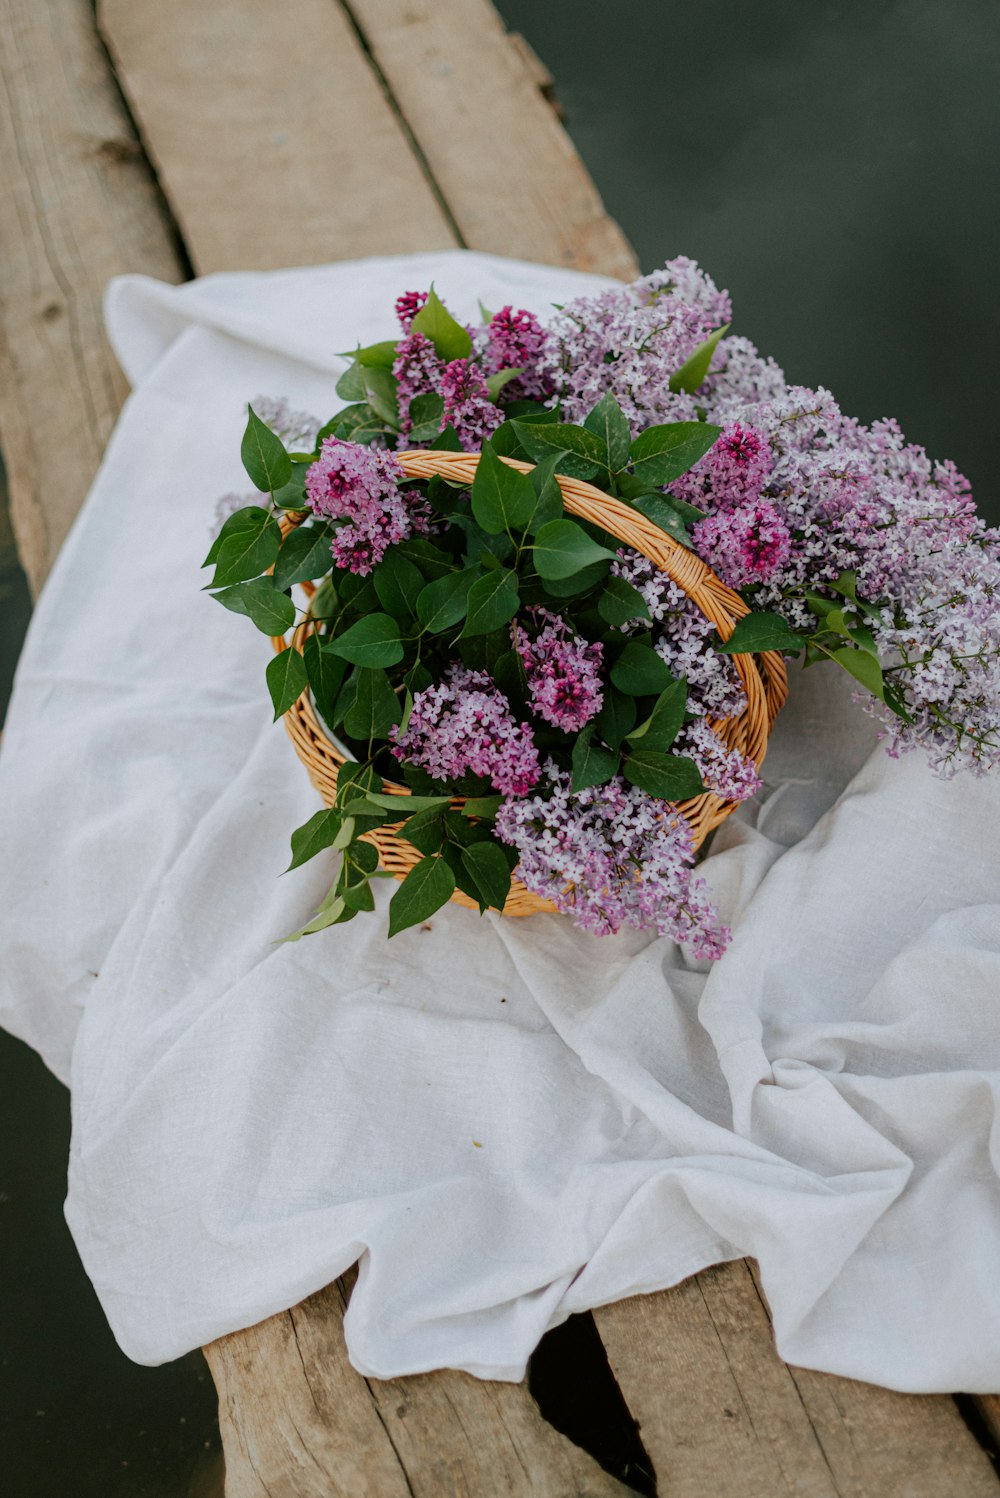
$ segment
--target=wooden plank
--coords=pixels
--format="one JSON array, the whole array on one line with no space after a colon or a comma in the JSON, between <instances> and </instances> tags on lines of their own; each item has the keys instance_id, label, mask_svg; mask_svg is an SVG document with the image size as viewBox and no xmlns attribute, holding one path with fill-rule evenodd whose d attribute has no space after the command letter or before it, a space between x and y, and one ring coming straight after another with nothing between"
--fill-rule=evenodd
<instances>
[{"instance_id":1,"label":"wooden plank","mask_svg":"<svg viewBox=\"0 0 1000 1498\"><path fill-rule=\"evenodd\" d=\"M127 388L103 334L101 299L107 279L125 271L143 271L170 282L182 279L183 267L162 203L125 111L97 34L90 0L0 0L0 216L4 269L0 293L0 445L8 475L11 516L22 564L36 594L91 482Z\"/></svg>"},{"instance_id":2,"label":"wooden plank","mask_svg":"<svg viewBox=\"0 0 1000 1498\"><path fill-rule=\"evenodd\" d=\"M337 0L296 0L292 8L260 0L98 0L99 25L197 272L239 268L258 269L455 246L458 238Z\"/></svg>"},{"instance_id":3,"label":"wooden plank","mask_svg":"<svg viewBox=\"0 0 1000 1498\"><path fill-rule=\"evenodd\" d=\"M660 1490L671 1498L853 1498L997 1498L997 1481L988 1457L966 1427L951 1397L911 1396L782 1364L774 1349L767 1312L745 1260L707 1270L671 1290L607 1306L593 1313L611 1364L657 1472Z\"/></svg>"},{"instance_id":4,"label":"wooden plank","mask_svg":"<svg viewBox=\"0 0 1000 1498\"><path fill-rule=\"evenodd\" d=\"M482 1381L450 1370L392 1381L365 1380L349 1366L341 1321L351 1284L347 1277L289 1311L204 1349L220 1393L220 1417L227 1468L226 1498L488 1498L623 1498L629 1491L543 1420L525 1385Z\"/></svg>"},{"instance_id":5,"label":"wooden plank","mask_svg":"<svg viewBox=\"0 0 1000 1498\"><path fill-rule=\"evenodd\" d=\"M609 216L567 133L539 91L537 75L525 66L523 54L511 43L490 0L346 0L366 42L421 149L468 247L629 278L639 273L635 256L619 227Z\"/></svg>"},{"instance_id":6,"label":"wooden plank","mask_svg":"<svg viewBox=\"0 0 1000 1498\"><path fill-rule=\"evenodd\" d=\"M1000 1456L1000 1395L976 1395L968 1397L983 1426L991 1442L994 1455Z\"/></svg>"}]
</instances>

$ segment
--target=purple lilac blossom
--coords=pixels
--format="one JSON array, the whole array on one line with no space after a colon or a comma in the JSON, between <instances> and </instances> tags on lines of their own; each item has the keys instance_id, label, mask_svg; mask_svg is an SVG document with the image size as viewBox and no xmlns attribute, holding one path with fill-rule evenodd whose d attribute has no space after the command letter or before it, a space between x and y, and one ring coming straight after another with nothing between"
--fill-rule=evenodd
<instances>
[{"instance_id":1,"label":"purple lilac blossom","mask_svg":"<svg viewBox=\"0 0 1000 1498\"><path fill-rule=\"evenodd\" d=\"M428 299L428 291L408 291L403 293L396 299L395 306L396 315L405 335L410 333L413 321L416 316L426 303Z\"/></svg>"},{"instance_id":2,"label":"purple lilac blossom","mask_svg":"<svg viewBox=\"0 0 1000 1498\"><path fill-rule=\"evenodd\" d=\"M603 646L599 642L591 643L574 633L563 619L547 610L540 608L531 611L534 624L541 623L541 630L532 638L525 633L523 623L512 628L514 644L524 664L534 709L544 720L568 733L576 733L599 712L603 703L603 692L600 675L603 657Z\"/></svg>"},{"instance_id":3,"label":"purple lilac blossom","mask_svg":"<svg viewBox=\"0 0 1000 1498\"><path fill-rule=\"evenodd\" d=\"M729 295L719 291L695 263L682 256L654 274L626 287L614 288L574 300L559 310L549 327L545 350L538 364L539 373L561 400L565 421L580 422L604 394L610 391L621 405L634 436L649 425L666 421L696 419L695 401L689 394L669 391L670 378L712 330L730 319Z\"/></svg>"},{"instance_id":4,"label":"purple lilac blossom","mask_svg":"<svg viewBox=\"0 0 1000 1498\"><path fill-rule=\"evenodd\" d=\"M623 548L612 566L612 574L621 577L640 592L650 612L650 621L636 620L623 627L625 632L635 634L643 630L652 630L654 648L677 678L685 677L688 687L688 711L720 718L736 717L747 705L744 689L731 657L719 654L714 647L715 627L683 590L643 555Z\"/></svg>"},{"instance_id":5,"label":"purple lilac blossom","mask_svg":"<svg viewBox=\"0 0 1000 1498\"><path fill-rule=\"evenodd\" d=\"M728 801L741 802L754 796L761 789L761 781L755 761L734 748L730 749L705 718L698 718L683 728L674 745L674 751L692 759L698 768L705 785L717 795Z\"/></svg>"},{"instance_id":6,"label":"purple lilac blossom","mask_svg":"<svg viewBox=\"0 0 1000 1498\"><path fill-rule=\"evenodd\" d=\"M494 374L506 369L518 368L522 373L504 387L504 400L526 399L541 400L552 394L551 386L537 369L546 341L545 331L535 314L523 309L515 310L508 304L494 315L487 327L484 366L487 373Z\"/></svg>"},{"instance_id":7,"label":"purple lilac blossom","mask_svg":"<svg viewBox=\"0 0 1000 1498\"><path fill-rule=\"evenodd\" d=\"M788 527L771 503L757 499L729 511L715 511L693 527L691 537L695 549L727 586L736 589L771 579L789 559L791 539Z\"/></svg>"},{"instance_id":8,"label":"purple lilac blossom","mask_svg":"<svg viewBox=\"0 0 1000 1498\"><path fill-rule=\"evenodd\" d=\"M440 391L444 397L444 421L452 425L464 450L478 452L484 440L490 436L503 421L503 414L490 398L485 379L479 367L472 361L464 358L452 361L444 367L441 377Z\"/></svg>"},{"instance_id":9,"label":"purple lilac blossom","mask_svg":"<svg viewBox=\"0 0 1000 1498\"><path fill-rule=\"evenodd\" d=\"M425 518L419 502L408 502L397 486L405 473L394 457L386 451L327 437L322 445L320 458L307 470L305 485L308 501L315 512L345 522L336 532L331 548L335 564L363 576L379 563L390 545L404 539L424 526Z\"/></svg>"},{"instance_id":10,"label":"purple lilac blossom","mask_svg":"<svg viewBox=\"0 0 1000 1498\"><path fill-rule=\"evenodd\" d=\"M625 926L654 929L661 935L691 945L696 957L721 957L731 933L719 923L703 880L693 878L694 841L688 824L673 808L617 777L604 785L573 794L570 778L549 762L546 767L547 782L534 797L504 800L497 814L496 835L519 851L518 875L527 888L573 918L578 926L597 935L613 934Z\"/></svg>"},{"instance_id":11,"label":"purple lilac blossom","mask_svg":"<svg viewBox=\"0 0 1000 1498\"><path fill-rule=\"evenodd\" d=\"M736 421L727 424L711 449L696 465L670 487L673 494L702 509L731 510L759 498L764 484L773 466L773 456L766 438L752 427Z\"/></svg>"},{"instance_id":12,"label":"purple lilac blossom","mask_svg":"<svg viewBox=\"0 0 1000 1498\"><path fill-rule=\"evenodd\" d=\"M498 793L520 797L532 790L540 775L539 757L528 725L516 720L507 701L487 674L454 664L445 680L415 694L409 721L402 734L395 730L392 751L396 758L426 770L435 780L454 781L470 773L488 778Z\"/></svg>"},{"instance_id":13,"label":"purple lilac blossom","mask_svg":"<svg viewBox=\"0 0 1000 1498\"><path fill-rule=\"evenodd\" d=\"M423 333L411 333L399 342L393 366L393 373L397 381L397 397L401 423L400 447L404 447L413 424L409 412L410 403L416 395L427 393L442 393L442 382L445 367L437 354L431 341Z\"/></svg>"}]
</instances>

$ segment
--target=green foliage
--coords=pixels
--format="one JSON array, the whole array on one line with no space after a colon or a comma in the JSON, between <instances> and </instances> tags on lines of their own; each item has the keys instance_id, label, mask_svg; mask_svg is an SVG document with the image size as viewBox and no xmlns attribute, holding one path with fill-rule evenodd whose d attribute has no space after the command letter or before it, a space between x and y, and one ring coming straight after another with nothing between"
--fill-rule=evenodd
<instances>
[{"instance_id":1,"label":"green foliage","mask_svg":"<svg viewBox=\"0 0 1000 1498\"><path fill-rule=\"evenodd\" d=\"M669 389L674 392L695 393L704 381L708 373L712 357L720 340L731 326L727 323L714 331L697 347L685 363L674 373L669 382Z\"/></svg>"},{"instance_id":2,"label":"green foliage","mask_svg":"<svg viewBox=\"0 0 1000 1498\"><path fill-rule=\"evenodd\" d=\"M503 851L495 842L480 841L463 848L460 855L462 867L478 893L481 908L490 907L502 910L510 890L511 872Z\"/></svg>"},{"instance_id":3,"label":"green foliage","mask_svg":"<svg viewBox=\"0 0 1000 1498\"><path fill-rule=\"evenodd\" d=\"M407 875L391 899L389 909L389 937L425 921L450 899L456 887L454 875L445 860L439 856L432 855L423 858Z\"/></svg>"},{"instance_id":4,"label":"green foliage","mask_svg":"<svg viewBox=\"0 0 1000 1498\"><path fill-rule=\"evenodd\" d=\"M592 564L614 560L615 553L594 541L580 525L568 519L552 520L540 528L535 537L533 549L533 556L536 569L542 578L557 580L567 579Z\"/></svg>"},{"instance_id":5,"label":"green foliage","mask_svg":"<svg viewBox=\"0 0 1000 1498\"><path fill-rule=\"evenodd\" d=\"M688 758L640 747L630 751L624 762L623 773L627 780L652 795L670 801L686 800L701 793L704 789L697 766Z\"/></svg>"},{"instance_id":6,"label":"green foliage","mask_svg":"<svg viewBox=\"0 0 1000 1498\"><path fill-rule=\"evenodd\" d=\"M721 433L721 427L701 422L678 422L651 427L643 432L631 443L630 452L633 476L651 487L669 484L678 478L710 450Z\"/></svg>"},{"instance_id":7,"label":"green foliage","mask_svg":"<svg viewBox=\"0 0 1000 1498\"><path fill-rule=\"evenodd\" d=\"M241 444L241 457L245 469L256 488L263 492L279 491L292 477L292 465L291 460L282 442L256 415L248 405L248 421Z\"/></svg>"},{"instance_id":8,"label":"green foliage","mask_svg":"<svg viewBox=\"0 0 1000 1498\"><path fill-rule=\"evenodd\" d=\"M246 616L265 634L272 637L283 635L294 623L295 607L288 595L275 589L272 577L264 577L230 586L213 595L216 600L232 611Z\"/></svg>"},{"instance_id":9,"label":"green foliage","mask_svg":"<svg viewBox=\"0 0 1000 1498\"><path fill-rule=\"evenodd\" d=\"M432 285L427 301L414 318L411 327L411 332L418 332L429 338L440 358L446 362L468 357L471 352L471 339L466 329L453 318L438 297Z\"/></svg>"},{"instance_id":10,"label":"green foliage","mask_svg":"<svg viewBox=\"0 0 1000 1498\"><path fill-rule=\"evenodd\" d=\"M600 436L583 426L553 422L542 424L518 419L511 423L521 445L532 461L539 462L555 454L557 458L556 470L568 476L584 480L593 479L602 469L607 473L609 467L607 446Z\"/></svg>"},{"instance_id":11,"label":"green foliage","mask_svg":"<svg viewBox=\"0 0 1000 1498\"><path fill-rule=\"evenodd\" d=\"M588 725L577 737L572 750L572 791L578 792L593 786L605 784L619 771L619 752L594 741L594 725Z\"/></svg>"},{"instance_id":12,"label":"green foliage","mask_svg":"<svg viewBox=\"0 0 1000 1498\"><path fill-rule=\"evenodd\" d=\"M328 648L351 663L368 667L385 667L397 664L403 659L404 651L398 622L386 613L367 614L335 638Z\"/></svg>"},{"instance_id":13,"label":"green foliage","mask_svg":"<svg viewBox=\"0 0 1000 1498\"><path fill-rule=\"evenodd\" d=\"M327 523L315 525L302 525L291 531L282 542L274 567L274 585L282 590L304 581L311 581L322 577L331 568L331 549L332 529Z\"/></svg>"},{"instance_id":14,"label":"green foliage","mask_svg":"<svg viewBox=\"0 0 1000 1498\"><path fill-rule=\"evenodd\" d=\"M288 648L275 655L266 669L266 679L274 710L274 721L285 714L305 689L308 683L306 668L302 655L295 648Z\"/></svg>"},{"instance_id":15,"label":"green foliage","mask_svg":"<svg viewBox=\"0 0 1000 1498\"><path fill-rule=\"evenodd\" d=\"M630 456L630 429L626 418L614 396L608 391L584 420L584 427L601 438L607 457L607 464L614 474L627 467Z\"/></svg>"},{"instance_id":16,"label":"green foliage","mask_svg":"<svg viewBox=\"0 0 1000 1498\"><path fill-rule=\"evenodd\" d=\"M448 573L423 587L417 599L417 616L424 629L433 634L449 629L460 622L466 615L470 591L480 576L479 568L468 568L461 571Z\"/></svg>"},{"instance_id":17,"label":"green foliage","mask_svg":"<svg viewBox=\"0 0 1000 1498\"><path fill-rule=\"evenodd\" d=\"M509 622L517 611L519 600L518 581L516 572L503 567L488 572L473 583L468 593L466 622L462 633L464 637L484 635Z\"/></svg>"},{"instance_id":18,"label":"green foliage","mask_svg":"<svg viewBox=\"0 0 1000 1498\"><path fill-rule=\"evenodd\" d=\"M602 619L609 625L620 626L635 619L650 619L649 609L642 594L632 585L622 578L614 576L608 578L600 596L598 607Z\"/></svg>"},{"instance_id":19,"label":"green foliage","mask_svg":"<svg viewBox=\"0 0 1000 1498\"><path fill-rule=\"evenodd\" d=\"M649 717L641 724L625 734L631 745L640 742L642 749L664 752L672 746L684 722L687 693L687 684L684 678L672 680L660 694Z\"/></svg>"},{"instance_id":20,"label":"green foliage","mask_svg":"<svg viewBox=\"0 0 1000 1498\"><path fill-rule=\"evenodd\" d=\"M633 697L644 697L662 692L673 680L669 668L648 642L643 640L629 640L610 672L612 683L621 691Z\"/></svg>"},{"instance_id":21,"label":"green foliage","mask_svg":"<svg viewBox=\"0 0 1000 1498\"><path fill-rule=\"evenodd\" d=\"M265 510L256 506L250 506L235 513L227 519L208 554L204 565L215 564L215 574L209 587L213 589L224 587L258 577L273 565L278 555L281 538L280 528L276 520Z\"/></svg>"},{"instance_id":22,"label":"green foliage","mask_svg":"<svg viewBox=\"0 0 1000 1498\"><path fill-rule=\"evenodd\" d=\"M765 612L752 612L739 619L729 639L717 647L720 653L729 654L743 653L747 654L774 650L789 653L796 653L802 649L803 641L781 616Z\"/></svg>"},{"instance_id":23,"label":"green foliage","mask_svg":"<svg viewBox=\"0 0 1000 1498\"><path fill-rule=\"evenodd\" d=\"M526 475L510 467L496 454L488 441L484 445L471 490L472 513L479 526L490 536L526 528L534 515L537 499L532 483Z\"/></svg>"},{"instance_id":24,"label":"green foliage","mask_svg":"<svg viewBox=\"0 0 1000 1498\"><path fill-rule=\"evenodd\" d=\"M381 669L364 667L357 672L354 699L344 718L345 731L355 740L370 743L376 739L385 737L401 717L402 705L385 671Z\"/></svg>"}]
</instances>

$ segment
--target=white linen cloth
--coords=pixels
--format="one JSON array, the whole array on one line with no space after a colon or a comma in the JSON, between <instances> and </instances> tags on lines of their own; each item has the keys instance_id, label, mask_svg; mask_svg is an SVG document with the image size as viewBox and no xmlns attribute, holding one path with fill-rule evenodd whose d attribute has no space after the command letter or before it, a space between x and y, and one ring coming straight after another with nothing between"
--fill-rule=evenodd
<instances>
[{"instance_id":1,"label":"white linen cloth","mask_svg":"<svg viewBox=\"0 0 1000 1498\"><path fill-rule=\"evenodd\" d=\"M274 392L324 417L335 408L336 350L393 334L393 296L431 281L459 314L510 301L539 308L604 283L567 272L459 252L267 274L223 274L174 289L134 276L112 284L109 332L135 390L31 624L0 758L0 1022L31 1043L72 1087L74 1120L67 1218L122 1348L152 1364L292 1305L361 1258L345 1329L354 1366L379 1377L449 1366L516 1380L540 1335L571 1312L673 1284L713 1261L757 1257L786 1360L911 1391L1000 1390L997 1068L1000 1063L1000 790L995 783L933 780L918 756L892 763L838 677L798 670L766 764L767 794L722 829L705 867L736 938L712 971L690 965L672 943L635 934L596 940L557 916L508 921L451 907L387 944L383 883L377 913L290 946L272 944L314 910L332 874L325 856L281 880L290 834L319 804L265 695L266 639L199 591L216 496L247 486L237 458L247 398Z\"/></svg>"}]
</instances>

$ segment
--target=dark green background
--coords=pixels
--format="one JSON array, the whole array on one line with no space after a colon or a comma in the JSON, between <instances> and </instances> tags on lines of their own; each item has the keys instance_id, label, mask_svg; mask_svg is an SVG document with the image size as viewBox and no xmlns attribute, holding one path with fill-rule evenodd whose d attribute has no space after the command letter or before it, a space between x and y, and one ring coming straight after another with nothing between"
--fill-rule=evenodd
<instances>
[{"instance_id":1,"label":"dark green background","mask_svg":"<svg viewBox=\"0 0 1000 1498\"><path fill-rule=\"evenodd\" d=\"M1000 316L994 278L1000 255L996 189L999 123L1000 9L996 0L831 0L707 0L687 6L648 0L501 0L500 10L553 70L569 128L613 216L623 225L647 271L681 251L698 259L734 294L736 326L803 384L827 384L847 411L866 419L892 413L934 456L951 456L972 480L982 510L1000 521L994 478L994 353ZM160 1370L136 1369L116 1349L61 1219L69 1120L65 1092L24 1047L0 1034L0 1084L5 1122L0 1137L0 1448L4 1453L0 1483L10 1498L164 1498L185 1493L194 1468L214 1455L214 1397L198 1355ZM27 596L6 525L0 481L0 711L27 616Z\"/></svg>"}]
</instances>

